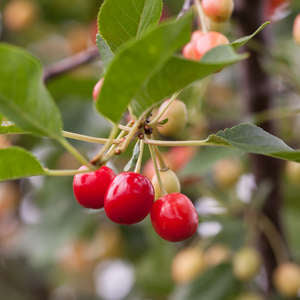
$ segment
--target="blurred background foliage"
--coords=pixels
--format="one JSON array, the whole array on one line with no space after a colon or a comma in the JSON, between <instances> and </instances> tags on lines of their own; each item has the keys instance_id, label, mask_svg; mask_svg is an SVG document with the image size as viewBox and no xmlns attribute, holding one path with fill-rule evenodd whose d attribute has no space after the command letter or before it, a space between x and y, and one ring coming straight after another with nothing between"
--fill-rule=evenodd
<instances>
[{"instance_id":1,"label":"blurred background foliage","mask_svg":"<svg viewBox=\"0 0 300 300\"><path fill-rule=\"evenodd\" d=\"M197 236L183 243L173 244L163 241L155 235L148 219L129 228L113 224L104 217L103 211L97 212L85 211L76 203L72 190L72 178L45 178L37 177L0 184L0 299L19 300L49 299L53 300L76 299L187 299L223 300L230 299L261 299L257 298L237 298L248 291L259 294L264 284L263 272L255 281L244 283L237 280L232 273L231 258L233 253L251 240L251 220L244 221L243 216L254 205L259 205L268 192L268 182L256 184L253 177L249 172L249 161L243 153L221 148L197 149L177 148L170 149L164 153L172 168L179 173L183 190L194 202L200 215L200 224ZM197 83L185 90L181 96L189 107L189 125L180 138L200 139L218 130L249 120L260 121L271 116L275 118L281 135L288 144L300 148L300 120L297 115L289 112L299 108L300 74L300 48L292 41L292 26L294 18L300 10L300 1L294 1L286 18L272 25L273 47L264 65L274 80L274 111L258 116L247 115L240 89L239 76L239 65L224 70L208 80ZM95 45L96 17L101 0L2 0L0 4L1 28L1 40L24 47L39 58L45 66ZM92 90L101 75L101 63L97 61L49 81L48 88L61 109L66 130L100 137L108 134L109 124L97 114L92 104ZM298 165L288 164L282 177L284 185L284 222L292 256L300 261L300 171ZM20 145L30 150L49 167L63 169L79 167L78 163L60 147L47 140L24 136L0 136L0 148L13 144ZM175 15L181 9L183 1L165 0L164 17ZM131 156L129 152L110 163L119 172ZM98 150L97 146L74 142L81 151L91 156ZM234 21L221 29L232 39L239 37ZM152 170L146 154L144 172L150 176Z\"/></svg>"}]
</instances>

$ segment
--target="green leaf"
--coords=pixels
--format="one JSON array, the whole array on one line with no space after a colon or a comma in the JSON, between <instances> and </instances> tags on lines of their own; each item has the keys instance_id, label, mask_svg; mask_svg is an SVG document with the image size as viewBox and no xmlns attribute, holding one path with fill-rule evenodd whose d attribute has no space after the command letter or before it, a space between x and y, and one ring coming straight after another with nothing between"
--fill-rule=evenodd
<instances>
[{"instance_id":1,"label":"green leaf","mask_svg":"<svg viewBox=\"0 0 300 300\"><path fill-rule=\"evenodd\" d=\"M45 87L42 80L42 67L38 60L26 52L16 47L6 44L0 44L0 112L8 119L14 122L16 125L24 130L40 136L46 136L58 139L61 137L62 121L58 110L48 91Z\"/></svg>"},{"instance_id":2,"label":"green leaf","mask_svg":"<svg viewBox=\"0 0 300 300\"><path fill-rule=\"evenodd\" d=\"M18 147L9 147L11 148L0 149L0 181L10 180L25 177L41 175L45 175L45 172L43 168L36 158L30 153Z\"/></svg>"},{"instance_id":3,"label":"green leaf","mask_svg":"<svg viewBox=\"0 0 300 300\"><path fill-rule=\"evenodd\" d=\"M105 0L99 11L98 20L98 27L101 35L113 51L114 51L125 42L135 37L140 38L149 28L158 23L161 15L162 7L162 0L156 0Z\"/></svg>"},{"instance_id":4,"label":"green leaf","mask_svg":"<svg viewBox=\"0 0 300 300\"><path fill-rule=\"evenodd\" d=\"M190 300L229 300L233 299L238 294L241 289L241 285L238 281L233 275L232 268L230 264L222 264L210 269L203 274L198 278L192 282L187 293L183 299Z\"/></svg>"},{"instance_id":5,"label":"green leaf","mask_svg":"<svg viewBox=\"0 0 300 300\"><path fill-rule=\"evenodd\" d=\"M135 145L131 159L128 162L124 168L124 171L127 172L134 169L136 164L137 163L140 152L140 140L138 140Z\"/></svg>"},{"instance_id":6,"label":"green leaf","mask_svg":"<svg viewBox=\"0 0 300 300\"><path fill-rule=\"evenodd\" d=\"M249 153L261 154L264 155L282 159L295 161L300 162L300 151L296 151L290 147L277 137L252 124L245 123L236 126L230 129L227 129L220 131L216 134L210 135L206 141L212 144L222 146L231 146Z\"/></svg>"},{"instance_id":7,"label":"green leaf","mask_svg":"<svg viewBox=\"0 0 300 300\"><path fill-rule=\"evenodd\" d=\"M105 41L100 35L101 34L97 34L96 37L96 43L100 53L101 61L102 62L104 71L106 71L107 68L110 63L114 57L114 55L108 44Z\"/></svg>"},{"instance_id":8,"label":"green leaf","mask_svg":"<svg viewBox=\"0 0 300 300\"><path fill-rule=\"evenodd\" d=\"M0 135L3 134L23 134L28 133L19 128L13 123L9 121L1 121L0 119Z\"/></svg>"},{"instance_id":9,"label":"green leaf","mask_svg":"<svg viewBox=\"0 0 300 300\"><path fill-rule=\"evenodd\" d=\"M132 100L136 93L140 90L144 83L149 78L161 67L164 62L168 60L175 51L188 41L192 19L192 15L190 13L176 21L167 22L162 24L158 27L145 35L140 40L128 42L118 54L108 68L101 91L96 106L99 112L109 119L114 122L118 122L121 118L127 107Z\"/></svg>"},{"instance_id":10,"label":"green leaf","mask_svg":"<svg viewBox=\"0 0 300 300\"><path fill-rule=\"evenodd\" d=\"M213 49L206 54L200 62L189 60L176 56L171 57L158 71L153 74L137 93L133 105L134 111L136 115L140 115L145 109L180 90L193 82L204 78L220 70L225 67L235 63L244 59L248 56L244 55L239 55L233 50L231 46L221 46Z\"/></svg>"},{"instance_id":11,"label":"green leaf","mask_svg":"<svg viewBox=\"0 0 300 300\"><path fill-rule=\"evenodd\" d=\"M267 21L258 28L253 34L240 38L230 44L236 49L237 49L243 46L247 43L254 37L259 33L268 25L272 22L268 21Z\"/></svg>"}]
</instances>

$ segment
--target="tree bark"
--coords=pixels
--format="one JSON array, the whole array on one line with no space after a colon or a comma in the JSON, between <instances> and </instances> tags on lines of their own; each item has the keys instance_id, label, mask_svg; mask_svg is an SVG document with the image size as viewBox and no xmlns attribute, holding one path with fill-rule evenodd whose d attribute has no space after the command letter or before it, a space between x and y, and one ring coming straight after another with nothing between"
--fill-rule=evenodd
<instances>
[{"instance_id":1,"label":"tree bark","mask_svg":"<svg viewBox=\"0 0 300 300\"><path fill-rule=\"evenodd\" d=\"M265 70L263 64L267 58L261 51L259 52L246 45L245 50L250 54L250 58L246 60L242 63L242 93L243 99L247 104L247 109L249 114L255 114L270 109L273 105L273 97L272 80ZM271 184L271 191L265 200L262 209L262 213L269 218L280 234L285 242L282 228L280 215L283 202L281 191L281 176L283 164L280 160L257 155L251 155L250 158L252 169L258 184L267 181ZM263 14L266 0L240 0L236 1L236 9L234 15L238 23L240 32L243 36L248 35L256 30L264 21ZM262 232L259 236L259 248L261 252L267 276L267 292L271 292L273 288L272 281L272 275L277 263L272 249L266 236ZM255 42L260 44L260 49L268 49L271 45L271 28L267 28L255 38ZM276 127L273 121L267 121L259 125L265 130L276 135Z\"/></svg>"}]
</instances>

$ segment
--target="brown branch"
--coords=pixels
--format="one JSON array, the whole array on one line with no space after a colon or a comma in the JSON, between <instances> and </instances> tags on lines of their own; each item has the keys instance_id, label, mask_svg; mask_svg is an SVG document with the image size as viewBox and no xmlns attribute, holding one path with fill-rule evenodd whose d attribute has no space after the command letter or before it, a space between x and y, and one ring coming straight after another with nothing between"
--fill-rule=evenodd
<instances>
[{"instance_id":1,"label":"brown branch","mask_svg":"<svg viewBox=\"0 0 300 300\"><path fill-rule=\"evenodd\" d=\"M73 56L64 59L45 68L44 76L43 77L45 82L49 81L49 80L68 72L75 69L96 59L99 57L99 53L98 48L94 46Z\"/></svg>"},{"instance_id":2,"label":"brown branch","mask_svg":"<svg viewBox=\"0 0 300 300\"><path fill-rule=\"evenodd\" d=\"M250 58L242 63L242 89L243 93L242 97L246 100L249 114L254 114L265 111L272 108L273 98L272 80L266 72L263 63L266 58L261 52L258 52L251 48L246 46L245 50L250 53ZM281 185L282 162L276 159L255 155L250 155L252 168L257 182L262 182L267 181L271 183L272 188L270 193L263 204L262 212L272 223L281 235L283 240L285 241L282 228L281 221L282 198L280 185ZM266 1L258 0L240 0L235 2L237 13L235 14L242 35L247 35L251 33L263 23L263 16L264 6ZM272 283L272 274L277 265L274 253L268 240L264 234L260 234L259 239L259 245L265 266L268 281L267 292L271 292L273 288ZM271 34L270 29L265 30L255 38L262 48L270 48L270 38ZM273 134L276 134L276 127L273 121L269 120L264 122L260 125L263 129Z\"/></svg>"}]
</instances>

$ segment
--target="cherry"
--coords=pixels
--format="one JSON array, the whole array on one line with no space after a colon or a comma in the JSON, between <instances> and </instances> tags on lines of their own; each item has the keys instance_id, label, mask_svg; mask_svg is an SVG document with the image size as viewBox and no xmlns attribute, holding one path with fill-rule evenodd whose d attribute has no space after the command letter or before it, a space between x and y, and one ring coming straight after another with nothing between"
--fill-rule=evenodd
<instances>
[{"instance_id":1,"label":"cherry","mask_svg":"<svg viewBox=\"0 0 300 300\"><path fill-rule=\"evenodd\" d=\"M291 1L289 0L267 0L265 10L265 16L267 20L277 21L285 17L288 13L288 8L290 4Z\"/></svg>"},{"instance_id":2,"label":"cherry","mask_svg":"<svg viewBox=\"0 0 300 300\"><path fill-rule=\"evenodd\" d=\"M293 297L297 296L298 292L300 289L300 267L296 264L289 262L280 265L275 271L273 275L273 278L274 284L276 288L283 296L288 297Z\"/></svg>"},{"instance_id":3,"label":"cherry","mask_svg":"<svg viewBox=\"0 0 300 300\"><path fill-rule=\"evenodd\" d=\"M176 242L184 240L192 236L196 232L198 224L198 216L195 208L193 204L189 198L184 195L180 193L172 193L174 194L169 194L162 197L155 202L154 203L151 210L151 218L152 224L157 234L167 241Z\"/></svg>"},{"instance_id":4,"label":"cherry","mask_svg":"<svg viewBox=\"0 0 300 300\"><path fill-rule=\"evenodd\" d=\"M140 174L132 172L123 172L115 177L108 189L105 197L104 206L107 216L113 221L120 224L124 224L128 225L137 223L143 220L149 213L154 200L154 190L150 180L146 177Z\"/></svg>"},{"instance_id":5,"label":"cherry","mask_svg":"<svg viewBox=\"0 0 300 300\"><path fill-rule=\"evenodd\" d=\"M233 260L233 270L236 277L241 280L245 281L250 280L255 277L255 276L258 272L260 270L261 262L261 258L259 254L254 248L246 247L237 252L234 257Z\"/></svg>"},{"instance_id":6,"label":"cherry","mask_svg":"<svg viewBox=\"0 0 300 300\"><path fill-rule=\"evenodd\" d=\"M163 186L168 194L175 193L179 193L181 188L179 180L176 174L170 169L167 170L159 172L160 176ZM159 183L156 175L152 178L152 182L155 192L155 199L159 199L162 195Z\"/></svg>"},{"instance_id":7,"label":"cherry","mask_svg":"<svg viewBox=\"0 0 300 300\"><path fill-rule=\"evenodd\" d=\"M188 59L201 60L204 55L210 50L218 46L222 45L229 44L229 42L227 38L222 34L218 32L211 31L207 33L204 33L200 31L195 31L192 36L191 42L184 47L183 50L183 56Z\"/></svg>"},{"instance_id":8,"label":"cherry","mask_svg":"<svg viewBox=\"0 0 300 300\"><path fill-rule=\"evenodd\" d=\"M294 22L293 33L294 39L296 43L300 45L300 14L298 14Z\"/></svg>"},{"instance_id":9,"label":"cherry","mask_svg":"<svg viewBox=\"0 0 300 300\"><path fill-rule=\"evenodd\" d=\"M231 17L233 11L234 5L233 0L202 0L202 4L203 8L205 14L214 21L217 22L223 22L227 20Z\"/></svg>"},{"instance_id":10,"label":"cherry","mask_svg":"<svg viewBox=\"0 0 300 300\"><path fill-rule=\"evenodd\" d=\"M104 78L101 78L97 83L94 88L93 91L93 97L94 101L97 101L99 95L103 84Z\"/></svg>"},{"instance_id":11,"label":"cherry","mask_svg":"<svg viewBox=\"0 0 300 300\"><path fill-rule=\"evenodd\" d=\"M158 131L163 135L172 137L177 135L183 130L186 125L187 121L187 112L186 105L181 101L176 99L171 103L166 111L162 116L160 120L161 121L168 119L167 123L164 124L158 127ZM164 111L166 107L169 103L170 99L167 99L160 107L158 113L160 113Z\"/></svg>"},{"instance_id":12,"label":"cherry","mask_svg":"<svg viewBox=\"0 0 300 300\"><path fill-rule=\"evenodd\" d=\"M116 175L111 169L103 165L101 168L95 171L75 175L73 181L73 190L76 198L79 204L84 207L94 209L101 209L104 205L104 200L105 194L110 184ZM83 170L87 167L83 166L79 170Z\"/></svg>"}]
</instances>

